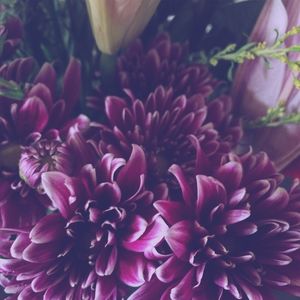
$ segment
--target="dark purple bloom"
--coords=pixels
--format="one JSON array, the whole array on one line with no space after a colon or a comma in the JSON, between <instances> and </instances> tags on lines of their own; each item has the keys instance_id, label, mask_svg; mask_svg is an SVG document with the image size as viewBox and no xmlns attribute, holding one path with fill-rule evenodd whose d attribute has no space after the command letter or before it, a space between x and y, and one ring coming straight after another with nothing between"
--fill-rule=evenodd
<instances>
[{"instance_id":1,"label":"dark purple bloom","mask_svg":"<svg viewBox=\"0 0 300 300\"><path fill-rule=\"evenodd\" d=\"M109 124L102 126L101 134L100 147L103 152L110 152L122 157L128 157L131 150L131 144L135 143L142 146L146 153L149 169L149 182L154 183L168 180L168 168L175 163L181 165L188 172L192 174L195 166L201 164L205 170L206 159L218 160L222 153L228 153L241 135L241 127L229 122L228 118L231 108L231 101L229 97L225 96L215 99L206 106L203 94L196 94L190 97L184 95L175 97L172 89L166 89L160 86L143 101L137 99L128 91L128 99L111 96L107 97L105 104L105 109ZM201 154L196 158L196 150L201 147Z\"/></svg>"},{"instance_id":2,"label":"dark purple bloom","mask_svg":"<svg viewBox=\"0 0 300 300\"><path fill-rule=\"evenodd\" d=\"M155 195L144 188L144 182L146 171L146 163L143 151L137 146L133 145L133 149L128 162L120 158L114 158L112 154L105 154L94 167L90 164L84 166L77 177L70 177L60 172L47 172L42 175L42 185L57 211L44 217L30 230L10 230L17 238L1 245L0 252L5 258L0 259L0 271L3 277L1 283L5 288L5 292L21 299L43 299L47 300L58 299L108 299L112 300L121 299L128 291L128 287L136 287L151 279L155 269L154 263L145 257L144 253L150 252L155 245L160 242L168 227L162 219L152 208L152 202L156 199L167 199L166 190L162 189L160 194Z\"/></svg>"},{"instance_id":3,"label":"dark purple bloom","mask_svg":"<svg viewBox=\"0 0 300 300\"><path fill-rule=\"evenodd\" d=\"M22 23L20 19L16 17L11 16L9 17L8 17L4 24L0 24L0 44L1 42L0 51L0 62L1 62L9 58L14 53L16 48L20 44L23 33ZM4 13L0 8L0 13Z\"/></svg>"},{"instance_id":4,"label":"dark purple bloom","mask_svg":"<svg viewBox=\"0 0 300 300\"><path fill-rule=\"evenodd\" d=\"M47 199L40 187L42 172L58 170L70 175L81 166L89 160L89 151L82 151L87 147L82 135L89 125L89 119L82 115L76 118L71 117L72 110L79 98L80 80L80 63L72 58L64 75L63 90L58 101L56 94L56 73L50 64L44 64L32 83L24 86L24 101L10 102L0 115L0 200L1 226L27 226L36 221L45 211L45 206Z\"/></svg>"},{"instance_id":5,"label":"dark purple bloom","mask_svg":"<svg viewBox=\"0 0 300 300\"><path fill-rule=\"evenodd\" d=\"M248 153L240 157L231 154L224 157L221 165L213 177L201 175L195 176L195 186L188 183L186 177L179 166L173 165L169 170L176 178L181 187L182 195L178 201L157 201L154 205L170 226L165 238L170 250L166 260L156 269L156 277L142 287L128 299L137 300L141 299L204 300L216 299L225 300L243 299L254 300L273 299L270 292L274 288L300 297L300 275L299 271L300 239L300 187L297 182L291 189L290 193L278 186L282 178L275 172L273 165L264 153L254 155Z\"/></svg>"},{"instance_id":6,"label":"dark purple bloom","mask_svg":"<svg viewBox=\"0 0 300 300\"><path fill-rule=\"evenodd\" d=\"M157 86L161 85L166 88L173 88L175 96L183 94L189 97L199 93L206 97L212 94L218 82L213 78L206 65L196 64L188 64L188 48L186 44L173 43L167 33L161 33L154 39L148 47L142 44L141 40L137 40L119 57L117 66L118 68L118 78L122 88L130 89L137 97L144 97L154 90Z\"/></svg>"}]
</instances>

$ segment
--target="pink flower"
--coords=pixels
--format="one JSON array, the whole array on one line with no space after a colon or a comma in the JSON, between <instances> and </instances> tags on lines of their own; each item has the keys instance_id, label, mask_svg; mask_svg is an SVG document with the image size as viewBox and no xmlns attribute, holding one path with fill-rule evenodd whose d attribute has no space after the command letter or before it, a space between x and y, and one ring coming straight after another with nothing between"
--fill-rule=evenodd
<instances>
[{"instance_id":1,"label":"pink flower","mask_svg":"<svg viewBox=\"0 0 300 300\"><path fill-rule=\"evenodd\" d=\"M177 163L188 173L192 175L196 164L202 164L204 173L207 158L218 162L222 154L229 152L241 136L241 129L238 123L231 120L231 98L223 95L213 100L206 105L204 96L200 92L189 97L185 95L175 96L172 88L167 89L159 86L143 101L136 99L128 89L128 97L123 99L115 96L108 96L105 102L105 110L108 120L108 125L100 125L101 137L99 144L103 153L109 152L121 157L128 157L131 150L131 144L137 144L142 146L146 154L148 166L148 179L151 186L161 182L171 181L167 171L172 164ZM197 158L195 150L201 146L201 153Z\"/></svg>"},{"instance_id":2,"label":"pink flower","mask_svg":"<svg viewBox=\"0 0 300 300\"><path fill-rule=\"evenodd\" d=\"M300 95L299 91L293 86L293 78L291 73L287 66L277 60L270 60L270 68L266 65L263 59L257 59L253 61L248 61L240 65L236 73L233 90L233 94L240 111L245 117L253 119L259 118L266 114L268 108L277 106L280 101L284 102L287 113L298 111ZM270 45L275 42L276 34L276 29L280 36L293 27L300 25L300 2L296 0L267 0L263 8L251 35L249 40L258 42L265 41ZM262 150L266 151L279 169L281 169L298 156L300 152L299 140L300 136L299 125L290 125L276 128L255 130L251 142L256 150ZM299 36L292 36L287 41L287 45L300 44ZM293 60L299 58L298 54L293 54Z\"/></svg>"},{"instance_id":3,"label":"pink flower","mask_svg":"<svg viewBox=\"0 0 300 300\"><path fill-rule=\"evenodd\" d=\"M87 148L82 133L88 129L89 121L87 117L81 115L76 118L71 117L72 110L79 98L80 80L80 63L72 58L64 75L63 89L60 100L56 100L56 73L49 63L44 64L34 80L34 84L26 84L24 91L24 100L9 104L0 115L0 202L1 226L10 227L27 226L36 222L39 217L46 212L45 206L48 206L49 202L40 187L42 173L49 171L60 171L70 175L74 173L78 166L87 163L90 159L88 150L81 150Z\"/></svg>"},{"instance_id":4,"label":"pink flower","mask_svg":"<svg viewBox=\"0 0 300 300\"><path fill-rule=\"evenodd\" d=\"M300 236L300 185L296 182L289 193L279 186L282 178L275 170L271 162L265 153L254 155L250 152L240 157L231 154L224 157L220 166L212 176L196 175L194 184L189 183L181 168L174 164L169 171L176 177L181 188L181 194L176 201L157 201L154 205L170 227L164 237L168 247L161 244L156 248L163 262L156 270L154 277L131 295L130 300L148 300L157 299L188 300L237 299L258 300L273 299L271 290L275 289L287 292L300 297L299 270Z\"/></svg>"},{"instance_id":5,"label":"pink flower","mask_svg":"<svg viewBox=\"0 0 300 300\"><path fill-rule=\"evenodd\" d=\"M84 166L77 177L70 177L60 172L47 172L42 175L43 186L57 211L46 216L38 221L36 225L28 230L11 230L11 234L17 234L16 239L0 245L0 253L5 257L0 259L0 272L5 279L0 283L5 286L5 292L12 294L20 299L43 299L47 300L58 299L109 299L114 300L124 298L128 292L128 287L136 287L150 280L155 270L155 263L145 258L144 253L149 252L162 239L168 228L165 223L152 207L152 202L158 198L164 200L164 193L155 195L144 187L146 168L145 156L141 148L133 144L133 150L127 162L123 159L116 158L111 154L104 155L94 167L90 164Z\"/></svg>"},{"instance_id":6,"label":"pink flower","mask_svg":"<svg viewBox=\"0 0 300 300\"><path fill-rule=\"evenodd\" d=\"M145 97L160 85L166 88L172 88L176 97L183 94L190 96L197 94L202 94L205 98L212 94L215 88L219 83L212 75L205 65L197 64L187 64L188 58L188 48L187 44L173 43L170 37L167 33L159 33L149 45L144 44L140 39L133 42L126 50L123 54L119 56L117 65L118 69L117 75L122 88L130 89L137 97Z\"/></svg>"}]
</instances>

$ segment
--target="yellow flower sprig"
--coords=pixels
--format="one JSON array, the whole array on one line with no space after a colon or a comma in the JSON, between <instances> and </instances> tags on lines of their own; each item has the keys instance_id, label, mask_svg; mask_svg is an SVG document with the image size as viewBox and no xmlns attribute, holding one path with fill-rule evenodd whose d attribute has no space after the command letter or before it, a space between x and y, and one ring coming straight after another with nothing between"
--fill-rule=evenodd
<instances>
[{"instance_id":1,"label":"yellow flower sprig","mask_svg":"<svg viewBox=\"0 0 300 300\"><path fill-rule=\"evenodd\" d=\"M294 77L294 86L300 89L300 80L296 77L300 72L300 61L294 61L289 58L289 54L295 52L300 53L300 45L293 45L287 48L284 44L287 38L295 35L300 34L300 26L295 26L290 30L280 37L276 39L272 46L268 46L266 42L251 42L239 48L238 49L236 44L230 44L223 49L215 53L208 57L203 52L192 58L193 62L195 59L202 63L209 64L213 66L217 66L220 61L229 61L234 63L241 64L246 61L253 60L259 58L263 58L268 64L270 59L275 59L279 60L287 65L292 72Z\"/></svg>"},{"instance_id":2,"label":"yellow flower sprig","mask_svg":"<svg viewBox=\"0 0 300 300\"><path fill-rule=\"evenodd\" d=\"M283 101L280 101L277 107L269 108L265 116L262 117L256 120L247 122L245 123L245 127L251 129L265 127L277 127L282 125L291 124L299 124L300 122L300 113L293 113L287 114L286 111L285 105Z\"/></svg>"}]
</instances>

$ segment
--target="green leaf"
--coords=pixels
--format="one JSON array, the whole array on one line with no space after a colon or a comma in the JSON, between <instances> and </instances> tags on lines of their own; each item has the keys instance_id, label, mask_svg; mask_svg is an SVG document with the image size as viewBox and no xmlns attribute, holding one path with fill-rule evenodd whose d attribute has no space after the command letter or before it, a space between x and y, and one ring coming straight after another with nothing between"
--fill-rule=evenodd
<instances>
[{"instance_id":1,"label":"green leaf","mask_svg":"<svg viewBox=\"0 0 300 300\"><path fill-rule=\"evenodd\" d=\"M20 86L16 83L12 81L8 81L2 78L0 78L0 96L13 100L23 100L24 96L24 94Z\"/></svg>"}]
</instances>

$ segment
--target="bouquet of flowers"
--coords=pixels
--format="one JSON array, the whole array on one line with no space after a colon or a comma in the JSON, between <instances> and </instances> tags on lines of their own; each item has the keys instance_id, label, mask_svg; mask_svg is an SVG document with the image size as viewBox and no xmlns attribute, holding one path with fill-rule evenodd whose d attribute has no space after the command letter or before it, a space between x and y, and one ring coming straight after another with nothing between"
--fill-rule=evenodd
<instances>
[{"instance_id":1,"label":"bouquet of flowers","mask_svg":"<svg viewBox=\"0 0 300 300\"><path fill-rule=\"evenodd\" d=\"M254 300L299 299L300 295L300 133L300 0L138 0L1 0L0 7L0 271L1 299L36 300L231 300L239 299Z\"/></svg>"}]
</instances>

